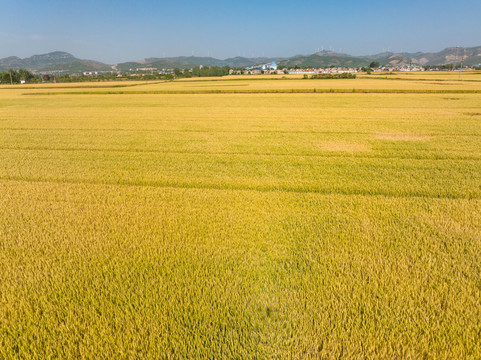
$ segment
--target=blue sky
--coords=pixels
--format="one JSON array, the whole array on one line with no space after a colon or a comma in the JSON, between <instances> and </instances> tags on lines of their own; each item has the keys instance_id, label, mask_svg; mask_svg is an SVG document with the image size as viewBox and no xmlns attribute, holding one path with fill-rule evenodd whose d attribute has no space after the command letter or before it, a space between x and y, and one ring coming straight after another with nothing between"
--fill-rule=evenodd
<instances>
[{"instance_id":1,"label":"blue sky","mask_svg":"<svg viewBox=\"0 0 481 360\"><path fill-rule=\"evenodd\" d=\"M92 59L113 63L152 57L191 55L224 58L238 56L289 56L312 53L318 48L330 49L356 55L367 55L389 49L393 51L438 51L449 46L481 46L481 0L464 0L461 6L452 1L438 0L379 1L375 0L303 1L266 0L262 1L194 1L108 0L62 0L0 0L2 19L0 23L0 58L13 55L24 57L59 50L70 52L79 58Z\"/></svg>"}]
</instances>

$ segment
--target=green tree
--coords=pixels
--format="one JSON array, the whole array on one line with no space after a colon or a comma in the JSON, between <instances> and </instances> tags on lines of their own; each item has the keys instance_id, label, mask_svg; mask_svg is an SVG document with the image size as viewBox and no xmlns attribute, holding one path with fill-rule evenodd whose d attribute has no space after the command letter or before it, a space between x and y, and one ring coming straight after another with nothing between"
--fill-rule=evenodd
<instances>
[{"instance_id":1,"label":"green tree","mask_svg":"<svg viewBox=\"0 0 481 360\"><path fill-rule=\"evenodd\" d=\"M192 76L195 77L199 77L200 75L200 68L201 67L197 66L193 68L192 72Z\"/></svg>"},{"instance_id":2,"label":"green tree","mask_svg":"<svg viewBox=\"0 0 481 360\"><path fill-rule=\"evenodd\" d=\"M373 68L378 68L380 66L379 62L375 61L374 61L368 66L372 69Z\"/></svg>"},{"instance_id":3,"label":"green tree","mask_svg":"<svg viewBox=\"0 0 481 360\"><path fill-rule=\"evenodd\" d=\"M16 83L15 84L20 82L20 76L18 72L12 69L10 69L6 72L1 73L0 78L2 83L12 84Z\"/></svg>"},{"instance_id":4,"label":"green tree","mask_svg":"<svg viewBox=\"0 0 481 360\"><path fill-rule=\"evenodd\" d=\"M10 78L8 73L7 72L3 72L1 73L0 74L0 82L3 83L8 83L10 82Z\"/></svg>"},{"instance_id":5,"label":"green tree","mask_svg":"<svg viewBox=\"0 0 481 360\"><path fill-rule=\"evenodd\" d=\"M35 76L29 71L25 69L19 69L18 72L18 76L19 80L23 80L27 82L29 82L35 78Z\"/></svg>"}]
</instances>

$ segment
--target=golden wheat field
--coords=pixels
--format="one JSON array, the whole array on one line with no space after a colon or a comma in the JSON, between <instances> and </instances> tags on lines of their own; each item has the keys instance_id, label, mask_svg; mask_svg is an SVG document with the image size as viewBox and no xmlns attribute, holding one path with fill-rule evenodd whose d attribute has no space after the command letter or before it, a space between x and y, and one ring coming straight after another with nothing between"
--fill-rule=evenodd
<instances>
[{"instance_id":1,"label":"golden wheat field","mask_svg":"<svg viewBox=\"0 0 481 360\"><path fill-rule=\"evenodd\" d=\"M0 87L0 359L481 359L481 73L444 74L401 74L394 79L371 75L345 80L305 80L297 78L232 77L161 82L130 82ZM361 92L288 93L288 89L365 89Z\"/></svg>"}]
</instances>

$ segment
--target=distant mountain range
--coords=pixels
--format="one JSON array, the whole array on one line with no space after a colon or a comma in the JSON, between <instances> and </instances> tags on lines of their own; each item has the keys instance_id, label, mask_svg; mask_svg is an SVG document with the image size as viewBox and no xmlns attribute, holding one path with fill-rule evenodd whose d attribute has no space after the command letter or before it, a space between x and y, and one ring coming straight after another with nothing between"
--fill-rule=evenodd
<instances>
[{"instance_id":1,"label":"distant mountain range","mask_svg":"<svg viewBox=\"0 0 481 360\"><path fill-rule=\"evenodd\" d=\"M304 67L311 67L318 68L331 66L342 67L360 67L369 65L372 60L362 57L357 57L346 54L331 52L333 51L323 51L310 55L297 55L287 59L283 59L279 61L279 65L283 65L289 67L293 67L297 66L301 68Z\"/></svg>"},{"instance_id":2,"label":"distant mountain range","mask_svg":"<svg viewBox=\"0 0 481 360\"><path fill-rule=\"evenodd\" d=\"M112 66L96 61L78 59L71 54L66 52L57 51L46 54L36 55L22 59L15 56L0 59L0 71L4 71L10 69L15 69L24 68L30 70L39 72L60 71L66 71L72 73L76 73L86 71L95 71L112 70Z\"/></svg>"},{"instance_id":3,"label":"distant mountain range","mask_svg":"<svg viewBox=\"0 0 481 360\"><path fill-rule=\"evenodd\" d=\"M117 64L117 68L121 71L127 71L138 68L153 67L158 69L185 68L189 68L202 65L205 66L228 66L233 68L240 67L247 67L256 64L260 64L269 62L282 60L284 58L250 58L238 57L222 60L210 57L199 57L191 56L189 57L183 56L178 57L164 58L148 58L141 61L133 62L128 62Z\"/></svg>"},{"instance_id":4,"label":"distant mountain range","mask_svg":"<svg viewBox=\"0 0 481 360\"><path fill-rule=\"evenodd\" d=\"M325 67L329 66L356 67L366 66L375 60L382 65L389 65L396 66L412 64L425 66L429 65L433 66L454 63L460 63L462 59L464 65L474 65L481 64L481 46L468 48L456 47L451 47L435 53L425 53L421 52L413 53L400 53L384 52L379 54L364 56L354 56L327 51L320 52L310 55L300 55L279 61L279 64L287 66L312 67Z\"/></svg>"},{"instance_id":5,"label":"distant mountain range","mask_svg":"<svg viewBox=\"0 0 481 360\"><path fill-rule=\"evenodd\" d=\"M254 58L236 57L223 60L210 57L183 56L166 58L147 58L143 60L127 62L111 65L96 61L79 59L69 53L58 51L40 55L36 55L23 59L13 56L0 59L0 71L23 68L38 72L51 72L62 71L72 73L77 73L87 71L107 71L111 70L128 71L143 68L169 69L174 68L189 68L200 65L211 66L245 67L275 61L280 65L291 67L297 66L302 67L323 67L332 66L353 67L368 66L372 61L376 61L383 65L403 65L412 64L433 66L454 63L460 63L462 58L464 65L472 65L481 64L481 46L465 48L461 47L449 47L439 52L427 53L420 52L414 53L399 53L385 52L378 54L366 56L355 56L327 51L323 51L309 55L298 55L287 58Z\"/></svg>"}]
</instances>

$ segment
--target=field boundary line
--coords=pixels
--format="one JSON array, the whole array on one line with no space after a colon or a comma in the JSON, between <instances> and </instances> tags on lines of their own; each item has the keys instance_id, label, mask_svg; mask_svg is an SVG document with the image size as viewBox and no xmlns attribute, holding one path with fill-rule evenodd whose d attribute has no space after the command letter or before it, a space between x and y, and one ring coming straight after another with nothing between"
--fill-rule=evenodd
<instances>
[{"instance_id":1,"label":"field boundary line","mask_svg":"<svg viewBox=\"0 0 481 360\"><path fill-rule=\"evenodd\" d=\"M376 154L363 154L356 152L352 153L347 151L341 154L334 152L327 151L318 154L312 153L301 154L299 153L281 153L241 152L211 152L189 151L175 151L169 150L165 151L152 149L127 149L105 148L71 148L65 147L61 148L33 147L20 148L16 147L0 147L0 150L17 151L38 151L93 152L131 153L140 154L150 154L184 155L203 156L248 156L271 157L322 158L342 158L365 159L393 159L408 160L431 161L481 161L481 156L439 156L435 157L409 156L397 155L399 156Z\"/></svg>"},{"instance_id":2,"label":"field boundary line","mask_svg":"<svg viewBox=\"0 0 481 360\"><path fill-rule=\"evenodd\" d=\"M385 80L408 81L423 82L441 82L439 83L446 82L477 82L481 83L481 80L465 79L433 79L411 78L405 78L395 77L383 76L385 77L379 76L370 76L368 77L364 75L365 76L358 79L362 79Z\"/></svg>"},{"instance_id":3,"label":"field boundary line","mask_svg":"<svg viewBox=\"0 0 481 360\"><path fill-rule=\"evenodd\" d=\"M343 94L359 93L362 94L476 94L481 93L481 90L420 90L414 89L410 90L394 89L320 89L291 89L261 90L263 89L255 90L231 90L227 89L219 90L153 90L131 91L77 91L24 93L21 95L32 96L72 95L133 95L156 94L162 95L175 94L298 94L330 94L328 93Z\"/></svg>"},{"instance_id":4,"label":"field boundary line","mask_svg":"<svg viewBox=\"0 0 481 360\"><path fill-rule=\"evenodd\" d=\"M27 89L30 90L43 89L41 90L48 89L78 89L85 88L83 89L96 88L100 89L105 88L121 88L141 86L148 85L153 85L168 82L171 80L161 80L163 81L147 82L136 84L119 84L107 86L97 85L89 85L67 86L37 86L39 87L31 86L10 86L7 84L1 84L3 85L7 85L7 87L0 87L0 90L23 90ZM104 84L109 82L98 82ZM82 84L78 83L72 82L76 84Z\"/></svg>"},{"instance_id":5,"label":"field boundary line","mask_svg":"<svg viewBox=\"0 0 481 360\"><path fill-rule=\"evenodd\" d=\"M146 129L100 128L13 128L9 127L1 128L0 126L0 131L54 131L97 132L158 132L181 133L211 133L211 130L201 130L179 129ZM224 133L263 134L267 133L280 134L321 134L350 135L374 135L375 133L370 132L348 131L302 131L294 130L290 131L268 130L237 130L233 131L225 130L215 130L216 133ZM424 135L431 137L481 137L481 134L444 133L425 133Z\"/></svg>"},{"instance_id":6,"label":"field boundary line","mask_svg":"<svg viewBox=\"0 0 481 360\"><path fill-rule=\"evenodd\" d=\"M376 191L371 192L353 189L337 190L302 188L290 188L282 185L266 187L229 184L222 185L208 184L203 185L192 183L183 183L164 181L129 181L125 180L116 182L88 180L73 180L30 178L23 178L11 176L0 176L0 181L10 181L32 183L74 184L98 185L132 187L145 187L160 188L183 189L213 190L224 191L245 191L269 193L277 193L275 192L335 195L357 196L374 197L399 198L443 199L460 200L481 200L481 194L471 195L440 194L414 193L410 194L404 193L397 194L389 191Z\"/></svg>"}]
</instances>

